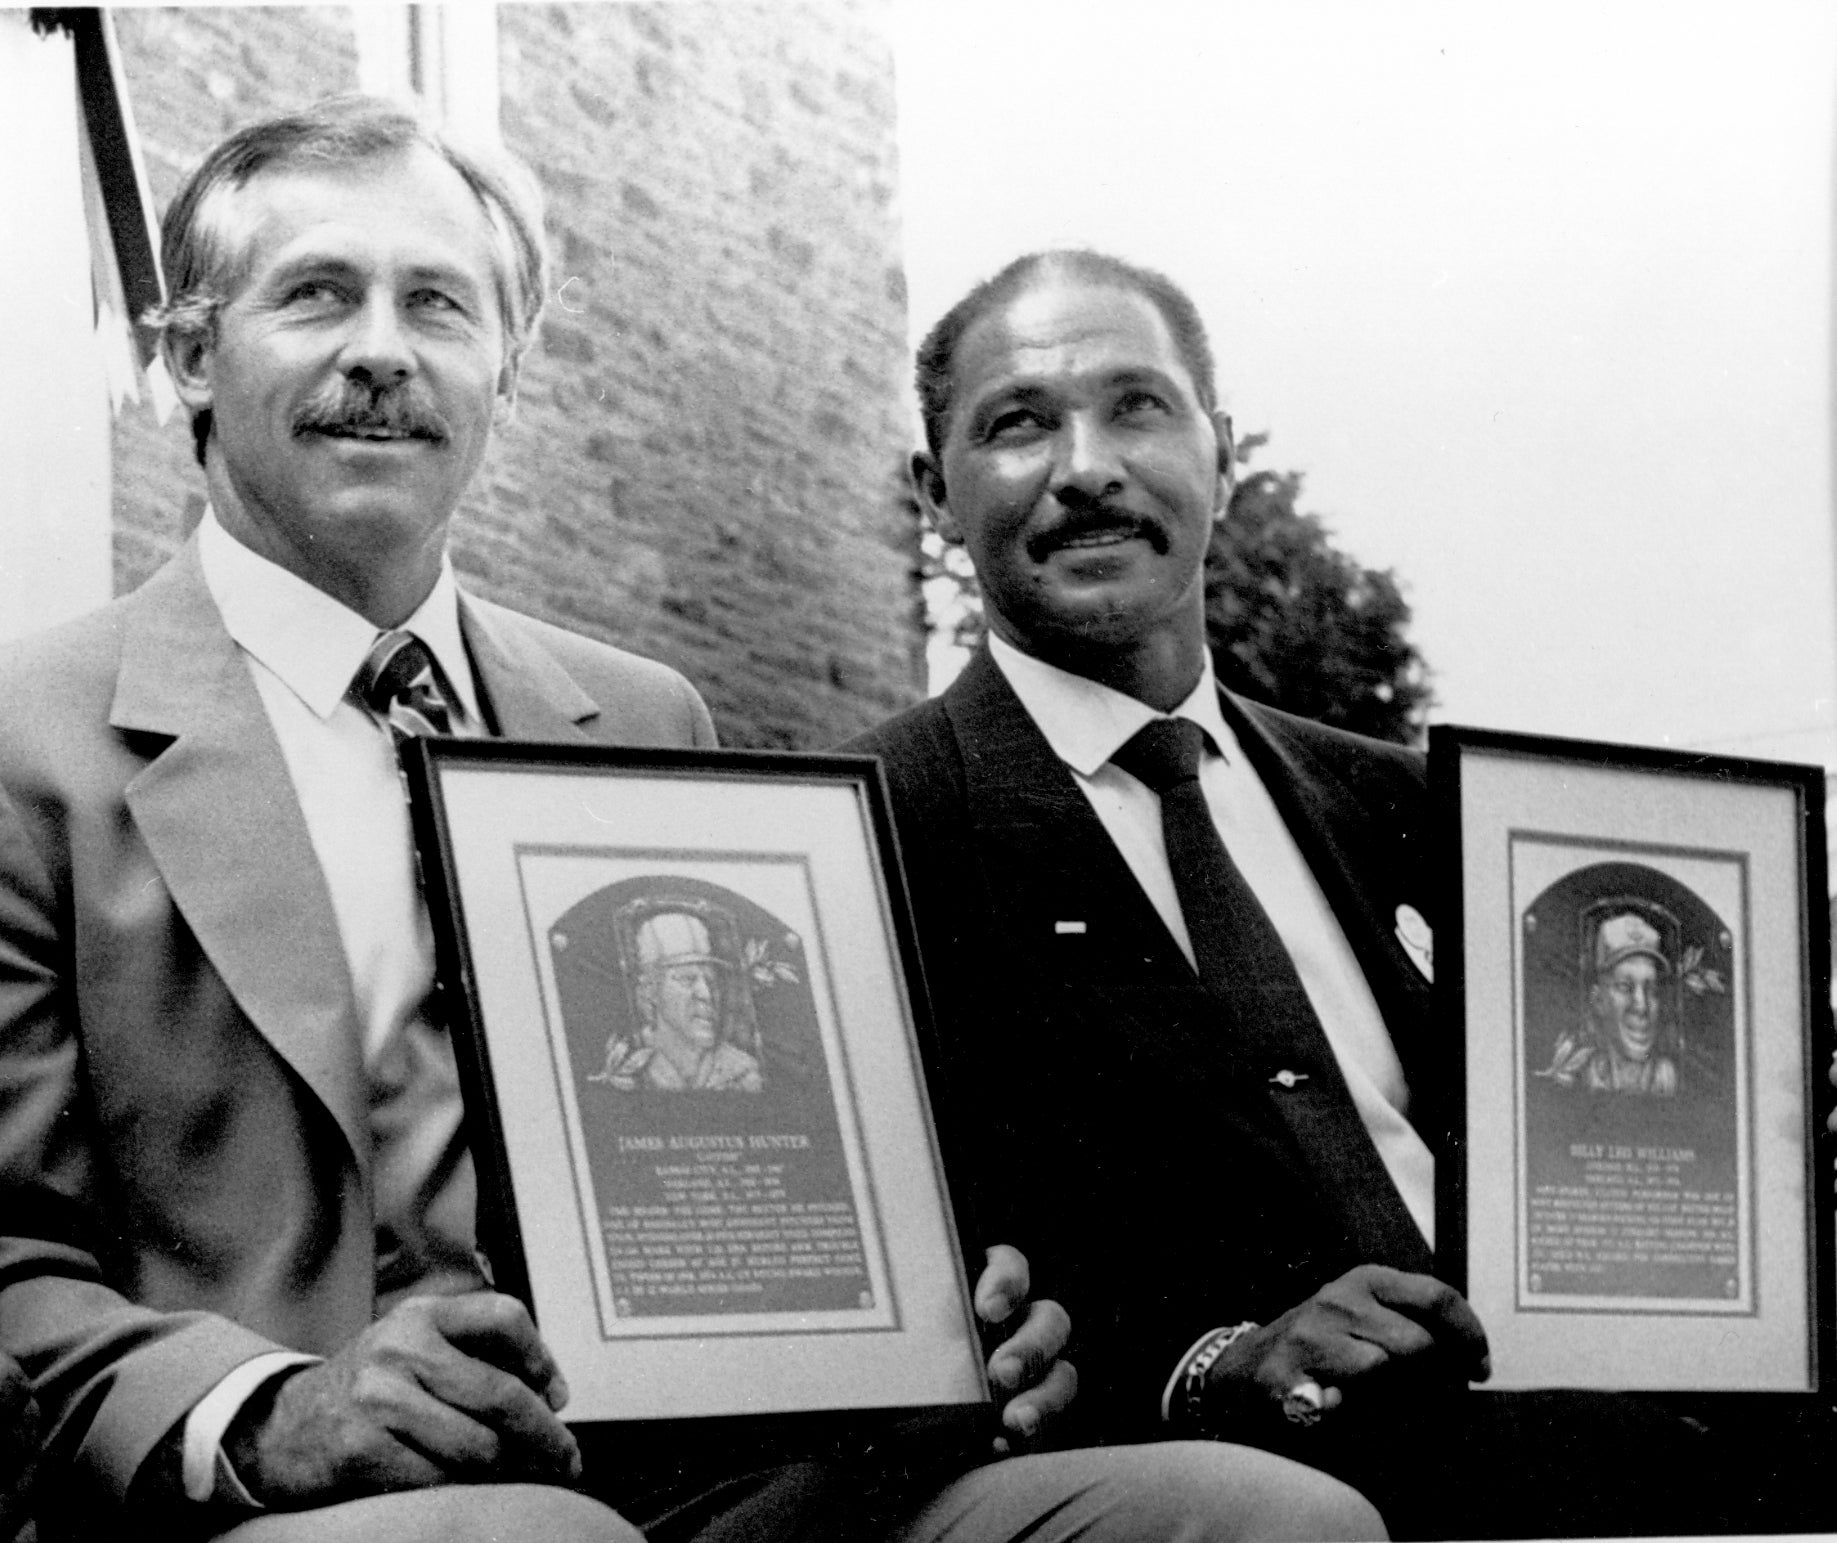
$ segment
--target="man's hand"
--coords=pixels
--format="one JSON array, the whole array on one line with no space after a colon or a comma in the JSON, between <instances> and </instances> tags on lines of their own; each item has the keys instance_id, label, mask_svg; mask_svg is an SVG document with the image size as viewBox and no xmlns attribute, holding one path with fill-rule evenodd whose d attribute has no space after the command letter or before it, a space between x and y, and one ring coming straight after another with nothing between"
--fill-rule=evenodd
<instances>
[{"instance_id":1,"label":"man's hand","mask_svg":"<svg viewBox=\"0 0 1837 1543\"><path fill-rule=\"evenodd\" d=\"M416 1298L403 1302L330 1359L291 1376L268 1398L251 1399L226 1433L225 1446L240 1479L261 1503L280 1509L315 1505L363 1494L481 1478L570 1482L580 1474L579 1447L555 1413L567 1402L566 1386L524 1307L509 1296L478 1292L457 1296Z\"/></svg>"},{"instance_id":2,"label":"man's hand","mask_svg":"<svg viewBox=\"0 0 1837 1543\"><path fill-rule=\"evenodd\" d=\"M1223 1354L1209 1381L1210 1387L1231 1382L1260 1389L1263 1396L1277 1404L1305 1381L1319 1385L1324 1409L1331 1409L1378 1375L1417 1371L1471 1382L1491 1375L1485 1331L1468 1303L1456 1290L1433 1277L1363 1264L1334 1281L1272 1323L1244 1335Z\"/></svg>"},{"instance_id":3,"label":"man's hand","mask_svg":"<svg viewBox=\"0 0 1837 1543\"><path fill-rule=\"evenodd\" d=\"M987 1249L987 1262L974 1291L975 1314L986 1324L1011 1326L1011 1331L992 1353L988 1365L990 1383L998 1395L1009 1395L1000 1415L1006 1433L993 1442L997 1455L1006 1456L1017 1447L1037 1444L1050 1421L1070 1404L1078 1389L1075 1367L1059 1357L1070 1335L1070 1317L1056 1301L1044 1300L1029 1303L1030 1271L1022 1253L1005 1244Z\"/></svg>"}]
</instances>

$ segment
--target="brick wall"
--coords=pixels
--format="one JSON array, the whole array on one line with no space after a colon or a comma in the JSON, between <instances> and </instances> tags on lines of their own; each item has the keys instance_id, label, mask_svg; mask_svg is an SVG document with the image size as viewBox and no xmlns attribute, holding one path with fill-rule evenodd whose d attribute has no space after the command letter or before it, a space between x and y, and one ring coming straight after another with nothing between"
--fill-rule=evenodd
<instances>
[{"instance_id":1,"label":"brick wall","mask_svg":"<svg viewBox=\"0 0 1837 1543\"><path fill-rule=\"evenodd\" d=\"M727 743L820 748L914 700L923 686L914 531L891 487L906 448L904 298L896 216L891 63L870 11L858 5L722 4L504 6L499 18L503 136L537 171L549 198L557 291L525 370L517 418L499 438L454 527L454 559L469 584L490 597L675 664L703 689ZM343 10L194 9L116 13L131 92L160 206L209 143L248 118L355 84L355 55ZM155 429L149 412L128 412L117 430L117 586L137 584L194 523L201 492L182 422Z\"/></svg>"},{"instance_id":2,"label":"brick wall","mask_svg":"<svg viewBox=\"0 0 1837 1543\"><path fill-rule=\"evenodd\" d=\"M156 207L163 212L186 174L215 142L256 116L308 103L321 95L355 88L356 62L348 15L339 9L197 7L182 9L117 8L112 13L144 160ZM196 523L204 501L203 481L193 458L187 421L182 409L161 429L144 399L139 408L128 406L117 419L113 445L115 586L118 593L133 588L159 566Z\"/></svg>"}]
</instances>

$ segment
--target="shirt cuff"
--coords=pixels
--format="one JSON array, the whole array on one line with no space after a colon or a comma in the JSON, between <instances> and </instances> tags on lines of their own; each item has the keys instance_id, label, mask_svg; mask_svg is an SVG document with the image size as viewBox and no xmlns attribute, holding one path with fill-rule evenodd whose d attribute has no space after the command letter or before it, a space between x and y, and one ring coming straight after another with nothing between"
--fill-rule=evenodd
<instances>
[{"instance_id":1,"label":"shirt cuff","mask_svg":"<svg viewBox=\"0 0 1837 1543\"><path fill-rule=\"evenodd\" d=\"M185 1421L182 1452L182 1479L186 1499L199 1503L220 1500L248 1509L263 1509L237 1476L222 1445L225 1433L251 1395L280 1372L304 1365L314 1364L322 1358L291 1351L278 1351L261 1354L233 1369L192 1408Z\"/></svg>"}]
</instances>

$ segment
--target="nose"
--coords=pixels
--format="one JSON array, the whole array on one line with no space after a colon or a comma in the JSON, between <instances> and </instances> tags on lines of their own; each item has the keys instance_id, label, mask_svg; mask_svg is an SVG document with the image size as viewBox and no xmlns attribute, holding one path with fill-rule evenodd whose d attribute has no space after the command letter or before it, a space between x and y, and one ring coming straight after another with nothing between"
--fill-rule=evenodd
<instances>
[{"instance_id":1,"label":"nose","mask_svg":"<svg viewBox=\"0 0 1837 1543\"><path fill-rule=\"evenodd\" d=\"M1124 467L1115 440L1105 424L1089 413L1069 413L1060 428L1054 470L1054 491L1061 502L1070 505L1087 503L1121 491L1124 483Z\"/></svg>"},{"instance_id":2,"label":"nose","mask_svg":"<svg viewBox=\"0 0 1837 1543\"><path fill-rule=\"evenodd\" d=\"M414 370L414 355L393 295L370 294L352 316L351 330L341 355L341 367L348 376L379 386L395 385L406 379Z\"/></svg>"}]
</instances>

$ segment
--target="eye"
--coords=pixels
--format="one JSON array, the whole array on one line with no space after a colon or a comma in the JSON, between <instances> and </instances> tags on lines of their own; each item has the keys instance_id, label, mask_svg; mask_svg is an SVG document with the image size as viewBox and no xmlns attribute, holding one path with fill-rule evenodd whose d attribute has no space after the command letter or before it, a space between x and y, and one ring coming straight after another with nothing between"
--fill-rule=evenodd
<instances>
[{"instance_id":1,"label":"eye","mask_svg":"<svg viewBox=\"0 0 1837 1543\"><path fill-rule=\"evenodd\" d=\"M1018 439L1051 428L1046 418L1037 408L1016 406L1001 410L988 420L983 430L982 439L991 442Z\"/></svg>"},{"instance_id":2,"label":"eye","mask_svg":"<svg viewBox=\"0 0 1837 1543\"><path fill-rule=\"evenodd\" d=\"M1170 408L1166 399L1154 392L1140 388L1134 388L1124 392L1116 401L1115 410L1119 417L1168 412Z\"/></svg>"},{"instance_id":3,"label":"eye","mask_svg":"<svg viewBox=\"0 0 1837 1543\"><path fill-rule=\"evenodd\" d=\"M455 297L444 291L434 288L425 288L414 291L409 297L410 304L418 309L440 312L463 313L465 309Z\"/></svg>"},{"instance_id":4,"label":"eye","mask_svg":"<svg viewBox=\"0 0 1837 1543\"><path fill-rule=\"evenodd\" d=\"M310 307L335 304L343 298L341 289L331 280L324 278L311 278L297 281L286 290L283 300L286 305Z\"/></svg>"}]
</instances>

